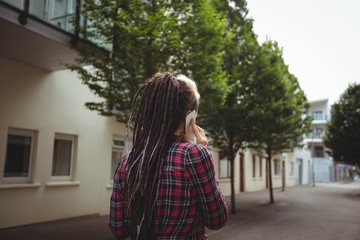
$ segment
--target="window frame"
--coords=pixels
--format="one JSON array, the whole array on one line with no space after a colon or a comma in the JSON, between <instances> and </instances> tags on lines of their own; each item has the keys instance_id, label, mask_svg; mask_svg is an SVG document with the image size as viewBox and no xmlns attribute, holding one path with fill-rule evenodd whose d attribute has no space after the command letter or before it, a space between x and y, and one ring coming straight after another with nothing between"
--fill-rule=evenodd
<instances>
[{"instance_id":1,"label":"window frame","mask_svg":"<svg viewBox=\"0 0 360 240\"><path fill-rule=\"evenodd\" d=\"M116 153L121 152L122 154L121 158L125 155L127 150L126 141L125 137L124 137L117 135L113 135L112 138L112 146L111 155L110 174L110 181L113 182L113 178L116 170L117 165L121 159L118 159L116 164L114 165L113 160L113 155L114 151ZM124 144L122 145L118 145L114 142L116 141L120 141ZM114 170L113 167L114 166L115 166Z\"/></svg>"},{"instance_id":2,"label":"window frame","mask_svg":"<svg viewBox=\"0 0 360 240\"><path fill-rule=\"evenodd\" d=\"M259 158L259 177L262 178L263 176L263 170L262 172L263 166L263 159L260 155Z\"/></svg>"},{"instance_id":3,"label":"window frame","mask_svg":"<svg viewBox=\"0 0 360 240\"><path fill-rule=\"evenodd\" d=\"M34 156L35 151L36 135L36 131L34 130L18 129L13 128L9 128L7 134L5 156L2 175L2 182L5 183L31 183L33 180L33 171L35 163L35 154ZM13 177L5 177L5 169L7 158L7 151L8 141L9 135L15 135L20 136L31 137L29 160L28 175L25 177L19 177L21 176Z\"/></svg>"},{"instance_id":4,"label":"window frame","mask_svg":"<svg viewBox=\"0 0 360 240\"><path fill-rule=\"evenodd\" d=\"M280 159L275 159L273 160L274 166L273 170L274 176L280 176L281 174L281 163Z\"/></svg>"},{"instance_id":5,"label":"window frame","mask_svg":"<svg viewBox=\"0 0 360 240\"><path fill-rule=\"evenodd\" d=\"M314 110L313 112L312 110L312 115L314 120L316 121L317 120L324 120L323 111L321 110Z\"/></svg>"},{"instance_id":6,"label":"window frame","mask_svg":"<svg viewBox=\"0 0 360 240\"><path fill-rule=\"evenodd\" d=\"M295 174L295 165L294 161L291 161L289 165L289 176L294 176Z\"/></svg>"},{"instance_id":7,"label":"window frame","mask_svg":"<svg viewBox=\"0 0 360 240\"><path fill-rule=\"evenodd\" d=\"M254 153L252 156L252 178L256 178L256 156Z\"/></svg>"},{"instance_id":8,"label":"window frame","mask_svg":"<svg viewBox=\"0 0 360 240\"><path fill-rule=\"evenodd\" d=\"M219 179L230 179L231 177L231 164L230 160L229 160L226 158L221 158L223 159L219 159ZM221 161L227 161L227 167L226 176L224 176L220 173L222 173Z\"/></svg>"},{"instance_id":9,"label":"window frame","mask_svg":"<svg viewBox=\"0 0 360 240\"><path fill-rule=\"evenodd\" d=\"M55 133L53 145L52 154L51 174L51 181L54 182L72 181L74 180L74 176L75 160L76 159L75 155L77 143L77 136L75 135L59 133ZM58 140L62 140L71 141L71 151L70 166L70 170L69 175L59 176L54 176L53 173L54 157L55 145L55 141Z\"/></svg>"},{"instance_id":10,"label":"window frame","mask_svg":"<svg viewBox=\"0 0 360 240\"><path fill-rule=\"evenodd\" d=\"M133 146L133 139L127 136L113 134L112 137L111 148L112 146L111 153L110 173L110 185L114 184L113 183L113 178L118 164L121 159L119 159L114 168L113 170L113 158L112 160L113 154L114 152L118 152L122 151L122 156L121 158L127 154L131 149ZM120 141L124 144L118 145L116 144L115 141Z\"/></svg>"}]
</instances>

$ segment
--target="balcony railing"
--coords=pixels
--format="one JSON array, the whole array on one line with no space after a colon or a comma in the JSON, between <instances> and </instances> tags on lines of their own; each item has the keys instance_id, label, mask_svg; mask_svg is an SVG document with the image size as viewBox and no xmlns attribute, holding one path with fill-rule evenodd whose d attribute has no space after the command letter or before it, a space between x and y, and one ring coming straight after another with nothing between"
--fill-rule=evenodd
<instances>
[{"instance_id":1,"label":"balcony railing","mask_svg":"<svg viewBox=\"0 0 360 240\"><path fill-rule=\"evenodd\" d=\"M323 113L313 113L315 112L309 114L313 119L313 121L327 121L327 115Z\"/></svg>"},{"instance_id":2,"label":"balcony railing","mask_svg":"<svg viewBox=\"0 0 360 240\"><path fill-rule=\"evenodd\" d=\"M0 0L0 3L4 3L9 6L16 9L21 11L18 19L21 24L25 25L27 22L29 16L36 19L51 25L66 32L78 35L78 31L74 28L74 23L78 23L81 24L80 19L80 8L81 0L64 0L60 1L50 0L22 0L18 1L8 0Z\"/></svg>"},{"instance_id":3,"label":"balcony railing","mask_svg":"<svg viewBox=\"0 0 360 240\"><path fill-rule=\"evenodd\" d=\"M312 133L308 135L308 138L317 139L322 139L323 138L325 134L323 133Z\"/></svg>"}]
</instances>

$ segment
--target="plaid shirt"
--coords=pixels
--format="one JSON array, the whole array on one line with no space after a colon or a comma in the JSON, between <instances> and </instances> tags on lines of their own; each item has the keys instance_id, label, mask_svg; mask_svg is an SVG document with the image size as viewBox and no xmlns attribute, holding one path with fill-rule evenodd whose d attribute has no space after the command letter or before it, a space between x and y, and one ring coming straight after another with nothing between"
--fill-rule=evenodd
<instances>
[{"instance_id":1,"label":"plaid shirt","mask_svg":"<svg viewBox=\"0 0 360 240\"><path fill-rule=\"evenodd\" d=\"M205 227L212 229L218 229L225 225L228 215L228 209L224 198L215 179L215 175L212 156L205 146L197 144L187 143L177 139L172 145L166 154L161 176L155 208L153 214L153 227L149 228L154 232L150 233L153 239L207 239L205 231ZM131 222L127 216L127 203L124 198L123 188L127 173L126 174L127 156L118 165L114 178L114 183L110 206L109 226L112 231L113 235L120 239L122 239L128 236Z\"/></svg>"}]
</instances>

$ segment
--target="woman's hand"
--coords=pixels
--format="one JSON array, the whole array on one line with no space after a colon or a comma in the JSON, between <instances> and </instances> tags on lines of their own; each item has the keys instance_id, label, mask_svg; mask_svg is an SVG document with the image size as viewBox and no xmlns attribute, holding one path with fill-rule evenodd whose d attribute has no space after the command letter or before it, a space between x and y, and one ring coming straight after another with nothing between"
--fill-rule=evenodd
<instances>
[{"instance_id":1,"label":"woman's hand","mask_svg":"<svg viewBox=\"0 0 360 240\"><path fill-rule=\"evenodd\" d=\"M196 143L199 144L200 144L206 147L208 143L208 141L206 137L204 129L196 125L196 123L194 119L192 119L190 124L192 128L193 132L195 135L196 139Z\"/></svg>"}]
</instances>

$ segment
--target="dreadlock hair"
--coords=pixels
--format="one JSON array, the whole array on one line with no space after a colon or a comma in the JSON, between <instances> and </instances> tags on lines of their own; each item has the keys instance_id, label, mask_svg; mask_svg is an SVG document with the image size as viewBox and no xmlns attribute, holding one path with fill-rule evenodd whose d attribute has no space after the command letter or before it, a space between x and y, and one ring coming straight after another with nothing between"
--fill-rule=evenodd
<instances>
[{"instance_id":1,"label":"dreadlock hair","mask_svg":"<svg viewBox=\"0 0 360 240\"><path fill-rule=\"evenodd\" d=\"M130 229L131 239L145 239L149 238L149 231L152 221L152 215L157 196L161 170L164 160L164 155L170 146L176 130L184 123L187 112L198 108L198 100L188 81L184 81L183 76L176 76L170 73L166 72L156 74L152 77L139 89L134 98L132 105L133 110L130 122L133 126L133 147L128 156L127 171L127 180L125 187L126 198L128 202L128 214L130 218L132 228Z\"/></svg>"}]
</instances>

